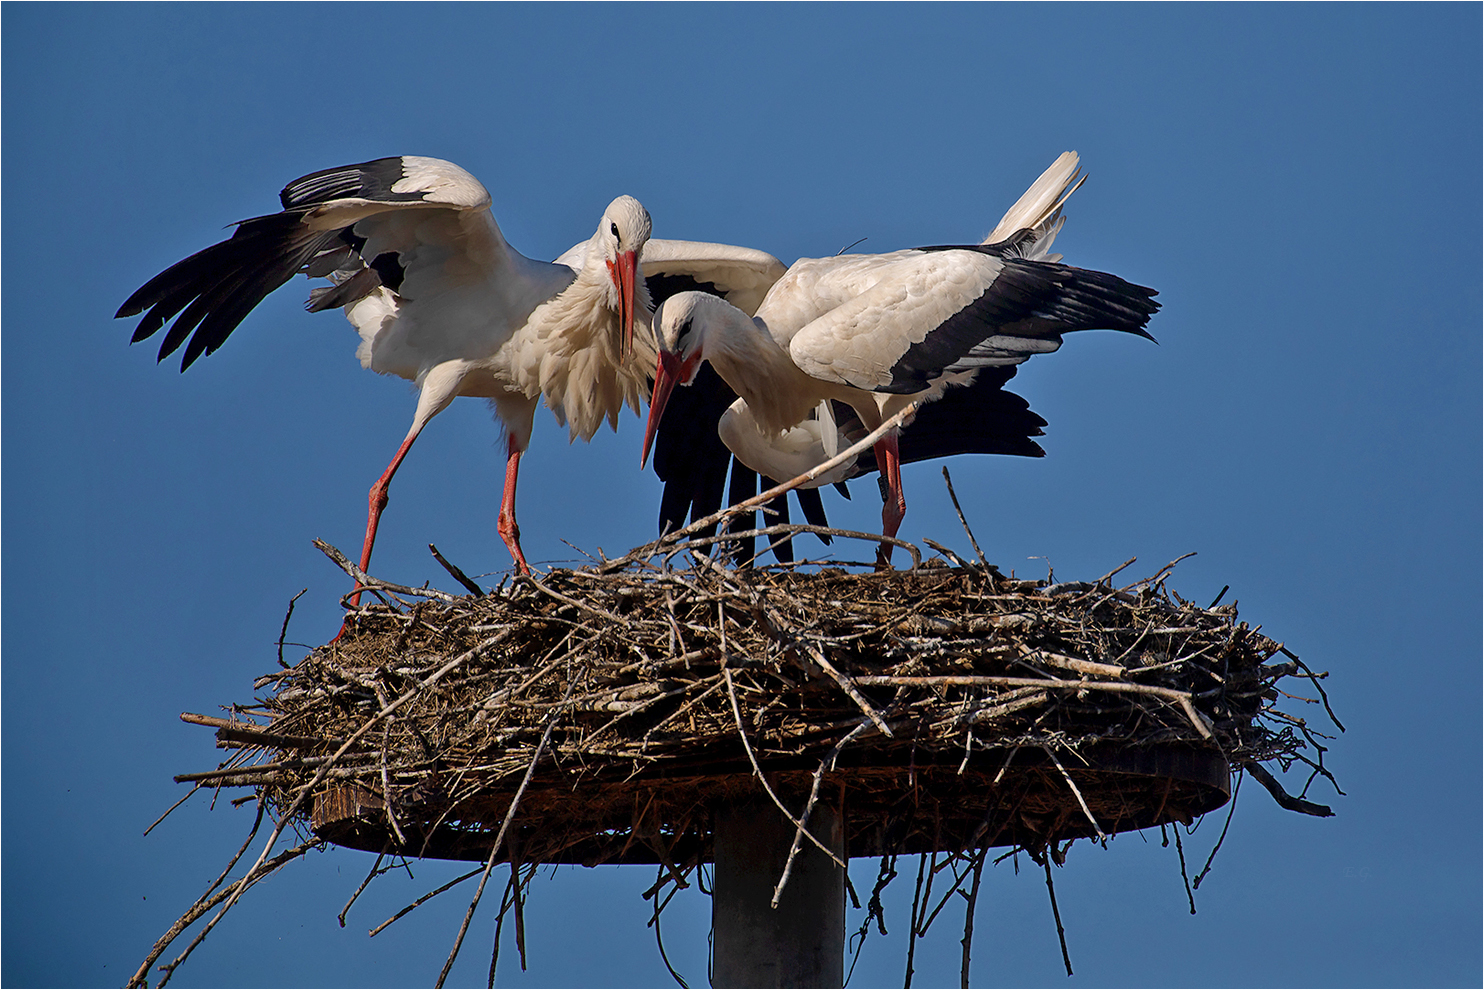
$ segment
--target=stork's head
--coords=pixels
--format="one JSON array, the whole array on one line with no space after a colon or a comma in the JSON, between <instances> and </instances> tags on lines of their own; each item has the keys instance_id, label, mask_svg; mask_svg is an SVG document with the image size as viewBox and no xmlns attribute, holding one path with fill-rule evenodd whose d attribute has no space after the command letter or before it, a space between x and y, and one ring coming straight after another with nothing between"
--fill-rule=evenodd
<instances>
[{"instance_id":1,"label":"stork's head","mask_svg":"<svg viewBox=\"0 0 1484 990\"><path fill-rule=\"evenodd\" d=\"M717 297L703 292L689 291L679 293L663 301L654 313L653 326L658 346L658 359L641 463L644 465L670 395L676 385L690 385L705 358L705 335L710 307L727 305Z\"/></svg>"},{"instance_id":2,"label":"stork's head","mask_svg":"<svg viewBox=\"0 0 1484 990\"><path fill-rule=\"evenodd\" d=\"M592 242L597 251L590 252L589 258L603 258L611 285L608 302L619 315L623 338L622 354L626 358L632 350L633 326L636 308L648 312L648 294L638 270L640 254L651 233L651 219L645 208L633 197L625 195L617 198L606 209Z\"/></svg>"}]
</instances>

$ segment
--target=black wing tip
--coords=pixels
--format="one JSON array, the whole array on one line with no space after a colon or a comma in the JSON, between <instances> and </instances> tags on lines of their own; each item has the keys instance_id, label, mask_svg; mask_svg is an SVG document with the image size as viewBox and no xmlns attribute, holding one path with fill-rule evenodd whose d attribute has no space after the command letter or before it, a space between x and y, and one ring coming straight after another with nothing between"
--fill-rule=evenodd
<instances>
[{"instance_id":1,"label":"black wing tip","mask_svg":"<svg viewBox=\"0 0 1484 990\"><path fill-rule=\"evenodd\" d=\"M300 177L287 184L280 193L280 202L285 210L310 208L346 198L357 198L385 202L411 202L421 200L425 195L424 191L405 193L393 192L392 187L405 178L405 156L392 156L320 170Z\"/></svg>"}]
</instances>

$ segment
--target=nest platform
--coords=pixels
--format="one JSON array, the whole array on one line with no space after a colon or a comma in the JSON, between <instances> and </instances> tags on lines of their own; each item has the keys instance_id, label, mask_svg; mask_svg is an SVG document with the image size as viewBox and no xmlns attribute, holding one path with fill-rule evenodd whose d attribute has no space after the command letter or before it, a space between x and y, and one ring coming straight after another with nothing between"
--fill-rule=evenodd
<instances>
[{"instance_id":1,"label":"nest platform","mask_svg":"<svg viewBox=\"0 0 1484 990\"><path fill-rule=\"evenodd\" d=\"M711 816L719 804L768 796L798 825L818 799L842 805L851 857L1020 845L1036 853L1070 840L1190 820L1227 802L1233 771L1246 768L1296 811L1327 812L1283 793L1262 763L1286 769L1313 740L1301 719L1278 710L1283 678L1317 678L1280 644L1239 622L1234 604L1200 608L1165 588L1170 569L1120 588L1114 574L1081 584L1018 580L956 557L884 574L818 566L731 569L699 556L683 570L643 559L549 572L468 597L380 585L380 601L353 612L344 635L291 667L259 679L260 698L227 718L188 717L218 728L219 745L238 750L221 769L178 779L255 789L266 805L331 842L378 853L530 863L651 863L679 872L710 860Z\"/></svg>"}]
</instances>

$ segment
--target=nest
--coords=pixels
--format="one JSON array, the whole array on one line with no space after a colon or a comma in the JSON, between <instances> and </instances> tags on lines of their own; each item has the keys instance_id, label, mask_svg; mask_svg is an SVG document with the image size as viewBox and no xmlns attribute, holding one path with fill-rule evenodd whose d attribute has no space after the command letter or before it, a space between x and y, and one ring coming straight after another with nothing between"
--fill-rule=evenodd
<instances>
[{"instance_id":1,"label":"nest","mask_svg":"<svg viewBox=\"0 0 1484 990\"><path fill-rule=\"evenodd\" d=\"M1044 866L1066 967L1071 971L1050 873L1076 839L1191 820L1227 802L1235 772L1252 775L1288 810L1329 816L1304 795L1324 769L1324 735L1281 707L1287 699L1329 708L1317 675L1281 644L1238 620L1235 605L1196 606L1165 587L1176 561L1143 580L1118 585L1120 568L1090 583L1015 580L984 561L969 562L929 540L942 557L925 563L911 544L912 568L898 571L819 565L729 568L697 551L714 542L820 530L790 525L679 542L717 517L616 560L518 578L488 593L433 551L471 595L401 587L367 576L331 547L320 546L377 599L349 613L341 636L290 666L262 678L256 703L232 706L230 717L182 716L217 729L218 745L235 752L219 769L177 776L197 788L248 787L259 811L251 833L216 882L159 940L130 983L141 986L164 951L202 916L216 914L164 970L161 986L248 888L327 841L380 854L346 911L392 856L484 860L483 875L437 985L447 976L495 862L511 864L495 933L513 907L517 920L536 863L655 863L654 914L711 858L713 815L729 802L771 801L796 829L776 904L820 800L844 812L846 855L882 857L858 939L883 921L881 896L903 854L919 854L910 947L956 891L966 900L962 971L967 981L975 899L990 849L1008 845ZM254 863L227 883L269 812L276 826ZM1310 769L1300 796L1288 795L1267 766L1285 771L1297 763ZM478 866L387 919L373 935L437 893L482 873ZM1297 677L1313 684L1317 700L1287 693L1279 684ZM932 907L933 877L949 870L949 891ZM828 529L826 536L880 540L868 534ZM280 850L286 831L303 840Z\"/></svg>"},{"instance_id":2,"label":"nest","mask_svg":"<svg viewBox=\"0 0 1484 990\"><path fill-rule=\"evenodd\" d=\"M205 719L240 756L220 770L182 777L214 785L254 787L277 813L301 816L319 838L380 853L485 860L503 836L499 859L552 863L654 862L678 871L708 860L712 810L763 791L798 825L821 794L845 808L850 856L1016 845L1037 851L1070 840L1191 819L1227 801L1232 769L1248 768L1277 785L1262 763L1314 762L1301 751L1316 741L1303 720L1278 711L1279 680L1313 675L1280 644L1238 621L1235 605L1200 608L1164 588L1170 569L1120 588L1111 580L1056 584L1007 578L990 566L954 559L903 571L856 573L837 568L728 569L700 556L685 570L641 559L523 578L489 595L406 602L388 594L354 614L345 634L292 667L258 681L272 692L245 711L268 722ZM1277 789L1296 811L1320 809Z\"/></svg>"},{"instance_id":3,"label":"nest","mask_svg":"<svg viewBox=\"0 0 1484 990\"><path fill-rule=\"evenodd\" d=\"M1068 974L1072 973L1050 873L1074 840L1192 819L1227 802L1234 771L1256 778L1285 809L1329 816L1304 796L1324 768L1324 735L1281 707L1284 698L1322 706L1339 728L1316 674L1282 645L1238 620L1235 605L1196 606L1165 587L1176 560L1149 578L1118 586L1119 568L1091 583L1015 580L986 562L965 522L977 564L927 540L942 558L924 563L916 546L863 533L793 525L712 536L707 531L832 467L833 462L612 561L518 578L488 593L432 550L470 596L401 587L367 576L331 547L319 546L378 600L349 613L341 636L289 666L261 678L257 703L232 706L229 719L187 714L185 720L216 727L219 746L237 751L219 769L177 776L198 788L248 787L259 811L250 835L215 882L157 942L129 983L141 986L166 949L201 917L217 912L164 971L161 986L249 887L327 841L380 854L346 911L392 856L484 860L483 874L437 985L446 979L496 861L512 867L497 919L491 986L504 918L513 907L520 946L521 904L537 863L655 863L654 917L711 855L713 815L730 802L753 804L763 793L797 830L773 900L775 905L805 838L837 858L808 831L810 814L822 799L843 813L846 855L882 857L858 944L874 922L885 932L880 895L902 854L919 854L908 951L909 986L913 945L955 892L966 901L962 975L967 986L975 901L990 848L1011 845L1043 866ZM914 564L902 571L817 565L725 568L700 550L804 532L883 543L905 548ZM269 811L276 823L254 863L228 883ZM1302 792L1291 797L1268 768L1309 767ZM433 896L482 872L479 867L422 897L372 931L373 935ZM1310 681L1320 698L1293 696L1278 685L1294 677ZM952 880L933 908L933 879L948 869ZM835 459L860 451L911 408ZM286 830L304 840L275 853Z\"/></svg>"}]
</instances>

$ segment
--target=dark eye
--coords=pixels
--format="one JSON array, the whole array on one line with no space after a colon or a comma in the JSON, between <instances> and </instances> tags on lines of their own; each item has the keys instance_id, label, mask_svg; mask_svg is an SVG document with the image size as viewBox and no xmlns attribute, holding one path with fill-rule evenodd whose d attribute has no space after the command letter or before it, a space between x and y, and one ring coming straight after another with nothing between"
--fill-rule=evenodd
<instances>
[{"instance_id":1,"label":"dark eye","mask_svg":"<svg viewBox=\"0 0 1484 990\"><path fill-rule=\"evenodd\" d=\"M610 226L611 232L616 239L621 239L618 227L615 222L611 222Z\"/></svg>"}]
</instances>

